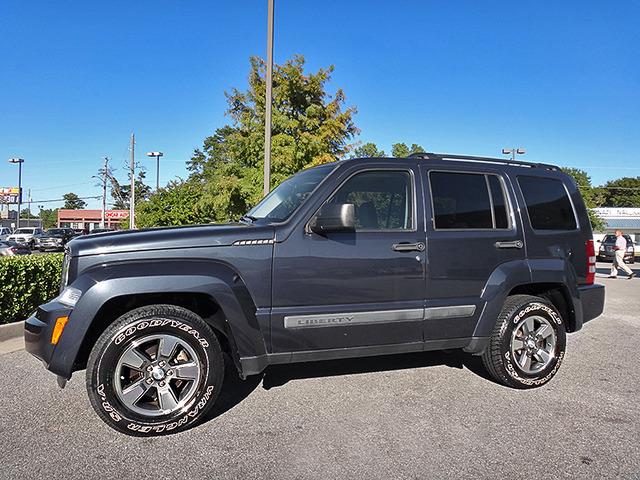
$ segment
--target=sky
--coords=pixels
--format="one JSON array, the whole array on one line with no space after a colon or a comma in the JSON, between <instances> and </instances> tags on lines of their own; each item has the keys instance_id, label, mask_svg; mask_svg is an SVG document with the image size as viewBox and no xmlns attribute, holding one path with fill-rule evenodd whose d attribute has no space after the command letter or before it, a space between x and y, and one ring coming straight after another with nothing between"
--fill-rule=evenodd
<instances>
[{"instance_id":1,"label":"sky","mask_svg":"<svg viewBox=\"0 0 640 480\"><path fill-rule=\"evenodd\" d=\"M498 156L502 147L525 147L523 159L586 169L596 185L620 176L640 176L640 1L624 0L618 2L553 0L523 2L494 0L345 1L275 0L275 63L280 63L297 53L305 56L309 70L335 65L330 89L343 88L348 106L357 106L355 121L362 133L354 141L373 141L389 153L394 142L418 143L428 151ZM185 163L204 138L226 123L224 90L246 87L250 56L266 54L267 0L166 1L156 0L93 2L82 1L2 0L0 10L0 186L17 186L17 167L5 159L22 157L24 199L30 188L34 214L38 204L56 208L63 203L43 203L71 191L83 197L102 194L93 178L107 154L120 180L125 182L130 132L136 133L136 159L147 171L148 184L155 185L155 161L143 155L152 150L161 150L160 184L187 175ZM99 208L100 200L88 200L90 208Z\"/></svg>"}]
</instances>

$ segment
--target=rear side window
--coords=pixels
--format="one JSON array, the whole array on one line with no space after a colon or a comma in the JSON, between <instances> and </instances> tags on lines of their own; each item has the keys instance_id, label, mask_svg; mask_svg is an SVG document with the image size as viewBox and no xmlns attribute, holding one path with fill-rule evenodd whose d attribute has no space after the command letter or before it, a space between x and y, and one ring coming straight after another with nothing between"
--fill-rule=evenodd
<instances>
[{"instance_id":1,"label":"rear side window","mask_svg":"<svg viewBox=\"0 0 640 480\"><path fill-rule=\"evenodd\" d=\"M509 216L507 212L507 205L502 184L497 176L472 173L444 172L430 172L429 176L433 205L434 228L439 229L509 229Z\"/></svg>"},{"instance_id":2,"label":"rear side window","mask_svg":"<svg viewBox=\"0 0 640 480\"><path fill-rule=\"evenodd\" d=\"M518 181L523 194L532 228L536 230L575 230L577 226L574 212L568 195L563 183L559 180L539 177L521 176Z\"/></svg>"}]
</instances>

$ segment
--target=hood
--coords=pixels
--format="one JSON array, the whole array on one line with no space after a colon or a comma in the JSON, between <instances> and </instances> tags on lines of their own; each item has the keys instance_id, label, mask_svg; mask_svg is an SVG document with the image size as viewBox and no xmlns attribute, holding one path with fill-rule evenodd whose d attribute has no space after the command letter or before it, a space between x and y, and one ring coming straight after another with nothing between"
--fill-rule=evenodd
<instances>
[{"instance_id":1,"label":"hood","mask_svg":"<svg viewBox=\"0 0 640 480\"><path fill-rule=\"evenodd\" d=\"M257 226L240 223L222 224L156 228L137 230L129 230L92 234L74 238L67 245L72 256L79 256L154 250L181 249L199 247L228 246L239 240L258 239L273 239L274 229L270 226Z\"/></svg>"}]
</instances>

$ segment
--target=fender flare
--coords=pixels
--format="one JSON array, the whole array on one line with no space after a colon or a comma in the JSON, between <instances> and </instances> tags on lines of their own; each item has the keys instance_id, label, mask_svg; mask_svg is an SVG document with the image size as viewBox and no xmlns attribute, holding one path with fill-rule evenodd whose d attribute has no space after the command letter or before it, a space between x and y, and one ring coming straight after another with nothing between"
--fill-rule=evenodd
<instances>
[{"instance_id":1,"label":"fender flare","mask_svg":"<svg viewBox=\"0 0 640 480\"><path fill-rule=\"evenodd\" d=\"M71 285L83 292L71 315L50 362L49 369L66 378L70 378L81 346L102 307L111 300L124 296L151 294L203 294L208 296L221 308L227 325L210 325L215 329L231 335L229 341L236 365L240 366L240 357L266 355L265 340L256 316L256 306L240 274L225 263L206 259L164 258L160 260L125 261L97 265L82 272Z\"/></svg>"},{"instance_id":2,"label":"fender flare","mask_svg":"<svg viewBox=\"0 0 640 480\"><path fill-rule=\"evenodd\" d=\"M570 320L574 322L574 331L580 329L582 325L582 307L575 273L571 264L564 259L558 258L547 258L543 259L526 259L507 262L498 266L491 274L481 294L484 305L473 335L473 339L465 351L473 353L481 353L484 349L496 323L505 301L511 291L518 287L539 284L553 284L562 285L568 294L567 302L570 312L573 316Z\"/></svg>"}]
</instances>

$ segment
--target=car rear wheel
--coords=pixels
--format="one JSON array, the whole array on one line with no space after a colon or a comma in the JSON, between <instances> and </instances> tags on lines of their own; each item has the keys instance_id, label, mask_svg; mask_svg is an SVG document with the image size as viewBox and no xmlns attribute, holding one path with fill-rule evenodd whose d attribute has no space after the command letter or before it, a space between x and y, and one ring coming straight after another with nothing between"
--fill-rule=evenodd
<instances>
[{"instance_id":1,"label":"car rear wheel","mask_svg":"<svg viewBox=\"0 0 640 480\"><path fill-rule=\"evenodd\" d=\"M486 369L499 383L516 388L533 388L543 385L554 377L564 358L566 347L566 331L563 319L555 307L547 301L539 297L524 295L515 295L507 298L493 332L489 344L482 357Z\"/></svg>"},{"instance_id":2,"label":"car rear wheel","mask_svg":"<svg viewBox=\"0 0 640 480\"><path fill-rule=\"evenodd\" d=\"M191 427L213 406L221 388L224 374L224 360L218 339L209 326L196 314L186 309L170 305L153 305L136 309L120 317L100 336L89 357L86 374L86 386L93 407L99 416L111 427L126 434L138 436L152 436L170 434Z\"/></svg>"}]
</instances>

